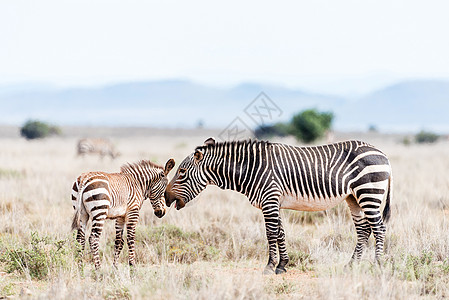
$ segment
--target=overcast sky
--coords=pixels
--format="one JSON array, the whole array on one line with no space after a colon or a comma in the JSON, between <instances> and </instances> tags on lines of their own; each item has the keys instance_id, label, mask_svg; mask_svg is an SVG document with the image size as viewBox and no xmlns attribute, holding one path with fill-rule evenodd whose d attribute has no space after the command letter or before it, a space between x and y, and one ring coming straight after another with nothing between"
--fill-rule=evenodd
<instances>
[{"instance_id":1,"label":"overcast sky","mask_svg":"<svg viewBox=\"0 0 449 300\"><path fill-rule=\"evenodd\" d=\"M213 85L232 85L241 82L264 82L325 92L346 93L360 93L403 78L449 78L449 1L340 0L318 1L199 1L195 0L183 1L77 1L45 0L34 1L2 0L0 4L0 85L24 82L35 82L66 86L71 85L93 85L135 80L186 79Z\"/></svg>"}]
</instances>

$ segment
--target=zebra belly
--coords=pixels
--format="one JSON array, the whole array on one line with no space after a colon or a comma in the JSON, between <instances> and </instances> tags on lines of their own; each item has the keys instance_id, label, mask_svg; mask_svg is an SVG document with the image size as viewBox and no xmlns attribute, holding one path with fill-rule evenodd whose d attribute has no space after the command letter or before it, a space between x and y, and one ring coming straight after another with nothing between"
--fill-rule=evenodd
<instances>
[{"instance_id":1,"label":"zebra belly","mask_svg":"<svg viewBox=\"0 0 449 300\"><path fill-rule=\"evenodd\" d=\"M328 198L316 198L318 199L310 198L304 198L299 196L293 195L282 195L280 198L280 208L285 209L289 209L301 211L320 211L329 209L335 206L343 201L348 195L342 195L338 197Z\"/></svg>"},{"instance_id":2,"label":"zebra belly","mask_svg":"<svg viewBox=\"0 0 449 300\"><path fill-rule=\"evenodd\" d=\"M126 214L127 210L126 204L122 206L110 207L107 214L107 218L110 219L114 219L118 217L124 216Z\"/></svg>"}]
</instances>

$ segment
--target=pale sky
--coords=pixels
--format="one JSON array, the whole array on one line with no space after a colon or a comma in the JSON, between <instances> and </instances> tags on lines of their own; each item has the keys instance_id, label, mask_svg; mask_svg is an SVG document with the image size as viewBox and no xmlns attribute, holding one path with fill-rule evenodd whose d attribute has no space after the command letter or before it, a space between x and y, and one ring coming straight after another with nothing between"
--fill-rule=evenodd
<instances>
[{"instance_id":1,"label":"pale sky","mask_svg":"<svg viewBox=\"0 0 449 300\"><path fill-rule=\"evenodd\" d=\"M348 93L364 92L395 80L411 78L436 78L449 79L449 1L440 0L406 1L385 0L271 1L161 1L121 1L1 0L0 5L0 86L24 82L48 83L59 86L108 84L123 81L139 80L184 79L217 86L237 84L241 82L261 82L325 92Z\"/></svg>"}]
</instances>

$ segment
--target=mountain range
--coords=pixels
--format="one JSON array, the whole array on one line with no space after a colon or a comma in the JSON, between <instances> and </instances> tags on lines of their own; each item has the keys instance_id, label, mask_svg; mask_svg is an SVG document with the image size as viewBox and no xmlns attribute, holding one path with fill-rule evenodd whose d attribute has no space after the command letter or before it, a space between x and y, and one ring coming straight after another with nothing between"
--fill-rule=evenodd
<instances>
[{"instance_id":1,"label":"mountain range","mask_svg":"<svg viewBox=\"0 0 449 300\"><path fill-rule=\"evenodd\" d=\"M268 122L288 121L295 113L308 108L316 108L323 111L333 111L335 116L334 128L341 130L365 130L370 126L374 126L383 131L393 131L410 132L422 129L449 132L449 81L435 80L420 80L400 82L352 100L342 96L319 94L267 84L247 83L229 88L212 87L181 80L165 80L163 81L135 82L115 84L109 86L59 89L46 86L33 85L22 88L0 88L0 124L19 125L29 119L38 119L58 125L121 126L142 126L184 128L190 128L200 125L213 128L223 128L237 117L249 127L256 127L259 123L244 112L249 107L260 104L262 98L278 110L269 118L263 119Z\"/></svg>"}]
</instances>

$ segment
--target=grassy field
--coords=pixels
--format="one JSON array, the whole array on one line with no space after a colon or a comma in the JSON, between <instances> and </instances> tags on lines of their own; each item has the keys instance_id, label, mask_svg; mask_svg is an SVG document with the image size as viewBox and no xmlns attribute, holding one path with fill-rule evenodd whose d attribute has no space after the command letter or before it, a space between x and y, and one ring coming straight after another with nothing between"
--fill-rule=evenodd
<instances>
[{"instance_id":1,"label":"grassy field","mask_svg":"<svg viewBox=\"0 0 449 300\"><path fill-rule=\"evenodd\" d=\"M386 252L382 269L373 264L374 251L372 238L362 261L351 269L345 268L355 246L356 236L347 206L344 202L330 211L313 213L282 211L291 261L286 275L263 276L262 272L267 260L267 248L262 213L250 205L245 197L237 193L209 186L198 198L180 211L171 210L163 219L156 218L149 203L144 204L136 235L137 266L131 271L127 264L127 248L122 252L120 266L116 269L112 268L114 230L112 221L107 222L101 241L102 268L95 273L88 250L81 259L70 228L73 211L70 198L71 184L81 172L97 170L116 172L123 163L146 158L163 165L172 156L178 163L209 136L209 132L178 136L172 134L145 135L143 131L139 135L123 134L112 138L122 156L112 161L95 157L77 158L75 154L76 135L29 142L14 136L0 138L0 299L23 296L58 299L128 299L154 298L175 299L265 299L271 298L362 299L429 299L449 297L449 143L443 142L433 145L401 145L394 136L384 137L380 135L361 137L380 148L390 157L394 174L394 193L392 201L392 217L387 229ZM347 134L336 139L359 136Z\"/></svg>"}]
</instances>

